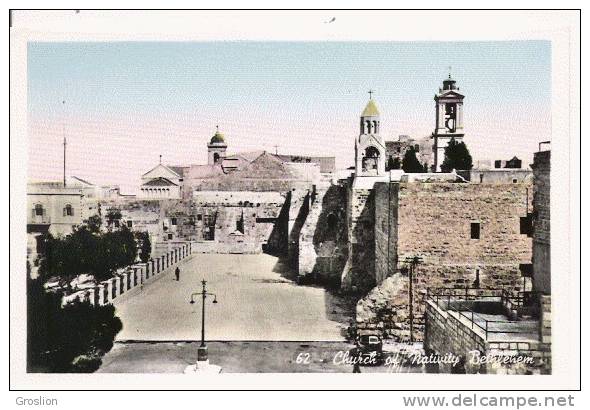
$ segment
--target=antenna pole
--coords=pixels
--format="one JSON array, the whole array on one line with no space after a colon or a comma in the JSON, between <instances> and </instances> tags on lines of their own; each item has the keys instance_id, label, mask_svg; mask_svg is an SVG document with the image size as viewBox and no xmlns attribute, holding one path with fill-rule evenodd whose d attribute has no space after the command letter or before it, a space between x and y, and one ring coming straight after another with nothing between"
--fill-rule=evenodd
<instances>
[{"instance_id":1,"label":"antenna pole","mask_svg":"<svg viewBox=\"0 0 590 410\"><path fill-rule=\"evenodd\" d=\"M66 186L66 149L67 141L66 143L65 124L65 99L64 101L63 99L62 104L64 107L63 114L64 112L64 117L62 120L62 124L63 144L63 184L65 188Z\"/></svg>"}]
</instances>

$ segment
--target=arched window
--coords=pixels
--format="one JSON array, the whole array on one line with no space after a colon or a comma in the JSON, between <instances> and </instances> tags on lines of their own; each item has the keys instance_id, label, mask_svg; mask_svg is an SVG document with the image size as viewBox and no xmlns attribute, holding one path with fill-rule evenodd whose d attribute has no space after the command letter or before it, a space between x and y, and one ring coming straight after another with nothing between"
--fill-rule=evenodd
<instances>
[{"instance_id":1,"label":"arched window","mask_svg":"<svg viewBox=\"0 0 590 410\"><path fill-rule=\"evenodd\" d=\"M375 121L373 121L373 126L374 134L377 134L378 132L378 123L375 119Z\"/></svg>"},{"instance_id":2,"label":"arched window","mask_svg":"<svg viewBox=\"0 0 590 410\"><path fill-rule=\"evenodd\" d=\"M365 154L362 161L362 167L363 171L368 172L366 171L371 171L378 172L378 166L380 154L378 149L373 146L368 146L365 151Z\"/></svg>"},{"instance_id":3,"label":"arched window","mask_svg":"<svg viewBox=\"0 0 590 410\"><path fill-rule=\"evenodd\" d=\"M367 126L367 134L371 134L371 121L367 120L366 122Z\"/></svg>"},{"instance_id":4,"label":"arched window","mask_svg":"<svg viewBox=\"0 0 590 410\"><path fill-rule=\"evenodd\" d=\"M34 210L34 215L37 216L43 216L44 212L44 209L42 205L40 204L36 204Z\"/></svg>"},{"instance_id":5,"label":"arched window","mask_svg":"<svg viewBox=\"0 0 590 410\"><path fill-rule=\"evenodd\" d=\"M72 205L70 204L68 204L64 207L63 212L63 216L72 216L74 215L74 211Z\"/></svg>"},{"instance_id":6,"label":"arched window","mask_svg":"<svg viewBox=\"0 0 590 410\"><path fill-rule=\"evenodd\" d=\"M219 162L220 158L220 157L219 153L214 153L213 155L214 163L217 164Z\"/></svg>"}]
</instances>

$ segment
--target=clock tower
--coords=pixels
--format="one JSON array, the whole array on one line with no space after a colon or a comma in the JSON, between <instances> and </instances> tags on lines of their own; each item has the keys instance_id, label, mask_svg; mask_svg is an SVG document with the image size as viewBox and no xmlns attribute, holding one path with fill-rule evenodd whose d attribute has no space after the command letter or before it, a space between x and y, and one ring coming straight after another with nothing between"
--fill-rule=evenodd
<instances>
[{"instance_id":1,"label":"clock tower","mask_svg":"<svg viewBox=\"0 0 590 410\"><path fill-rule=\"evenodd\" d=\"M434 97L436 110L436 125L435 130L431 137L434 139L433 148L433 152L434 158L433 163L435 172L441 172L441 165L444 160L444 151L452 137L458 142L462 141L464 136L463 123L463 103L464 95L460 94L456 82L449 73L448 78L443 81L443 86Z\"/></svg>"}]
</instances>

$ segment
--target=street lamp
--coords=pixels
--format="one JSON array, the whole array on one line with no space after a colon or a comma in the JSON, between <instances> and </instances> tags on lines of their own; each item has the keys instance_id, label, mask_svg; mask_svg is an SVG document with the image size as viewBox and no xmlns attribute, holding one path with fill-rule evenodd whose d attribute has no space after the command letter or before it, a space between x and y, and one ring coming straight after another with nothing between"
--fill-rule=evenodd
<instances>
[{"instance_id":1,"label":"street lamp","mask_svg":"<svg viewBox=\"0 0 590 410\"><path fill-rule=\"evenodd\" d=\"M191 294L190 304L194 304L195 302L194 296L202 296L202 312L201 335L201 344L198 350L198 361L207 361L207 347L205 344L205 300L209 295L214 297L212 304L216 304L218 303L216 294L207 292L206 287L206 281L202 279L202 292L196 292Z\"/></svg>"}]
</instances>

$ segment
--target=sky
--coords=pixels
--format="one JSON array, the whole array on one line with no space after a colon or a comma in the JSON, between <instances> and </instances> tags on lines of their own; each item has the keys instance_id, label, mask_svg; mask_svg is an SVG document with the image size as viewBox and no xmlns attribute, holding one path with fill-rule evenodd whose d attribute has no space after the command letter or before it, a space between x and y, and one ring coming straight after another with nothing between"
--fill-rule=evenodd
<instances>
[{"instance_id":1,"label":"sky","mask_svg":"<svg viewBox=\"0 0 590 410\"><path fill-rule=\"evenodd\" d=\"M255 150L307 155L334 155L338 167L345 168L354 162L354 139L359 135L359 116L367 102L370 88L381 113L382 137L393 141L401 134L423 139L434 131L435 116L434 95L450 71L464 97L465 141L475 159L509 159L515 155L529 165L539 142L551 139L551 49L548 41L472 42L242 42L31 42L28 46L28 171L30 180L60 180L63 172L63 135L67 137L67 173L101 185L120 185L124 192L137 192L141 175L157 165L161 153L164 163L172 165L206 163L208 142L218 125L228 144L228 153Z\"/></svg>"}]
</instances>

